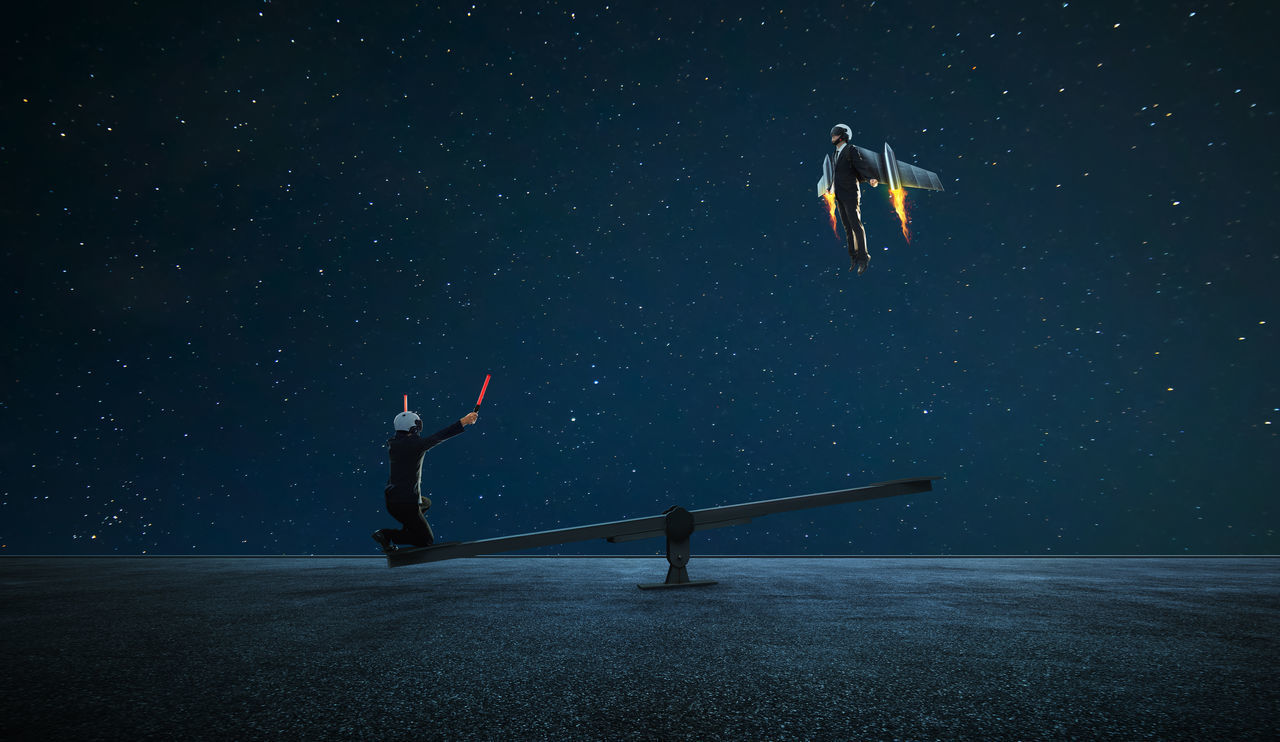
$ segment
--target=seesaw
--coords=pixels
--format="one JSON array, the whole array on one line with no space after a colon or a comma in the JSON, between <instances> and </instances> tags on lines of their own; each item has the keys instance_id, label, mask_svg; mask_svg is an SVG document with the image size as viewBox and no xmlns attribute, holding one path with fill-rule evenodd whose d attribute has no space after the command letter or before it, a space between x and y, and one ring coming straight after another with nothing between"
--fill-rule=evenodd
<instances>
[{"instance_id":1,"label":"seesaw","mask_svg":"<svg viewBox=\"0 0 1280 742\"><path fill-rule=\"evenodd\" d=\"M933 481L942 477L932 476L879 483L856 488L715 507L691 511L678 506L671 507L661 515L464 542L453 542L418 548L402 548L386 556L391 567L500 553L602 538L613 543L665 536L667 541L667 559L670 565L665 582L638 585L645 589L716 584L710 580L690 581L686 567L691 556L690 537L694 531L745 524L758 517L779 513L931 491Z\"/></svg>"}]
</instances>

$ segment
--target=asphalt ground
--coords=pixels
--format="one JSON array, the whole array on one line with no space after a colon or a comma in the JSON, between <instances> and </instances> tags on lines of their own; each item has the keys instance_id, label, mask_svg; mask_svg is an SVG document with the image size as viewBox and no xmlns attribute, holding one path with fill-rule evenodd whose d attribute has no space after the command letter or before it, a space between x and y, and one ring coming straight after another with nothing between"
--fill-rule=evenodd
<instances>
[{"instance_id":1,"label":"asphalt ground","mask_svg":"<svg viewBox=\"0 0 1280 742\"><path fill-rule=\"evenodd\" d=\"M1280 723L1280 560L1265 558L694 558L688 567L692 578L720 580L713 586L644 591L636 583L662 581L666 561L652 558L481 558L389 569L376 558L0 558L0 739L440 740L1272 739Z\"/></svg>"}]
</instances>

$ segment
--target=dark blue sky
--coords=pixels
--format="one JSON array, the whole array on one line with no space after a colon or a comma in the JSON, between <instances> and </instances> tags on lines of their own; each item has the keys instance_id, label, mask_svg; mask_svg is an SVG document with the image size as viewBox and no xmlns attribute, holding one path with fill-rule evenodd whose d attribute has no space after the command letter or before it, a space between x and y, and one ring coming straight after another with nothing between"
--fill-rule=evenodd
<instances>
[{"instance_id":1,"label":"dark blue sky","mask_svg":"<svg viewBox=\"0 0 1280 742\"><path fill-rule=\"evenodd\" d=\"M1278 283L1275 12L1269 3L987 3L936 1L782 6L675 2L659 9L563 3L383 7L382 3L100 3L28 9L7 24L0 158L6 176L0 553L375 553L369 532L392 523L382 510L386 436L405 392L431 432L470 410L485 374L494 374L478 425L428 454L425 478L438 539L469 539L848 487L907 476L946 475L933 493L770 518L695 537L695 553L1276 553ZM869 149L888 141L901 159L939 173L947 192L909 192L912 242L904 242L884 188L862 190L872 268L856 278L814 192L831 125L844 122ZM562 553L653 553L655 541L566 547Z\"/></svg>"}]
</instances>

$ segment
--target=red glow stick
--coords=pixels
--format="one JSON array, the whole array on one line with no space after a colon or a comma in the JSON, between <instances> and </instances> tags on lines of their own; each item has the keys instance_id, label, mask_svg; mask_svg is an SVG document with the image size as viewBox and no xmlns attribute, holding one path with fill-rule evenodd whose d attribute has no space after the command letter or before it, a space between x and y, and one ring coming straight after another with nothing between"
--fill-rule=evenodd
<instances>
[{"instance_id":1,"label":"red glow stick","mask_svg":"<svg viewBox=\"0 0 1280 742\"><path fill-rule=\"evenodd\" d=\"M473 412L477 412L483 400L491 375L487 374L484 382L479 396Z\"/></svg>"},{"instance_id":2,"label":"red glow stick","mask_svg":"<svg viewBox=\"0 0 1280 742\"><path fill-rule=\"evenodd\" d=\"M408 413L408 396L406 393L404 396L404 411Z\"/></svg>"}]
</instances>

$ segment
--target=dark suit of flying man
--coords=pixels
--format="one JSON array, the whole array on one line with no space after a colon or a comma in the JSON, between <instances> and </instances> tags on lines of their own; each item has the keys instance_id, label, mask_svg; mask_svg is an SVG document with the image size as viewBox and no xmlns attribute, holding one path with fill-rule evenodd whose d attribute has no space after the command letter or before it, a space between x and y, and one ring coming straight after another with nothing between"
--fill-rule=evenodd
<instances>
[{"instance_id":1,"label":"dark suit of flying man","mask_svg":"<svg viewBox=\"0 0 1280 742\"><path fill-rule=\"evenodd\" d=\"M870 261L865 232L860 216L860 182L868 182L875 188L878 184L875 169L855 147L849 146L851 131L847 125L839 124L831 130L831 140L836 149L833 168L836 209L846 233L848 251L851 258L850 270L856 270L860 276L867 268Z\"/></svg>"}]
</instances>

